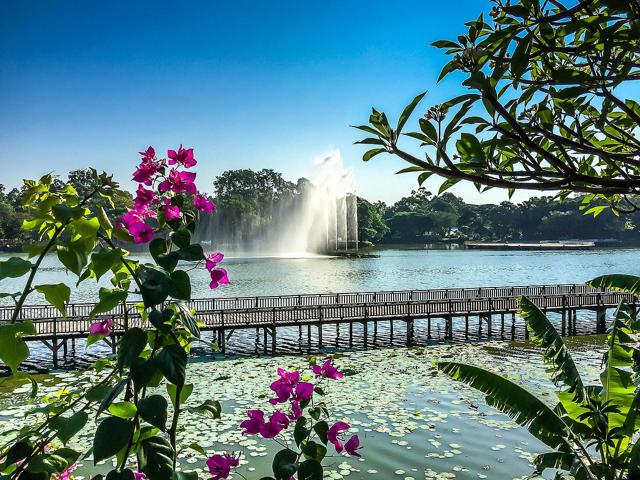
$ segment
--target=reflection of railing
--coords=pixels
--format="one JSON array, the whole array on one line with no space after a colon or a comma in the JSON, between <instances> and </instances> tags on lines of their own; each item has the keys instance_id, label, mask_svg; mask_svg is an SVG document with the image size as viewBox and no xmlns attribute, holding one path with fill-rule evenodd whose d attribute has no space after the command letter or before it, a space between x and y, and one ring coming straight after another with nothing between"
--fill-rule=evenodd
<instances>
[{"instance_id":1,"label":"reflection of railing","mask_svg":"<svg viewBox=\"0 0 640 480\"><path fill-rule=\"evenodd\" d=\"M489 316L496 314L512 313L518 311L518 297L526 293L541 310L564 311L580 309L601 309L614 307L622 300L635 306L638 297L624 293L594 290L582 285L556 285L552 286L518 287L499 287L496 292L501 295L483 297L479 294L491 289L461 289L403 292L381 292L372 295L404 295L403 300L362 302L351 300L367 294L337 294L346 296L343 303L338 303L341 297L331 296L336 300L333 304L297 305L288 305L273 307L255 306L264 298L331 298L324 295L313 296L263 297L253 298L253 306L242 308L201 308L215 305L209 300L196 300L192 304L197 310L198 319L204 324L203 330L268 327L364 321L393 320L465 316ZM50 310L39 310L45 307L30 307L28 318L34 322L37 331L36 338L63 338L86 337L91 323L87 316L71 309L68 318L61 318L57 312L52 316ZM129 326L148 327L137 312L130 311L128 318ZM123 317L115 311L99 317L118 320ZM428 298L434 291L438 297L446 291L450 298ZM476 296L462 296L476 291ZM84 310L91 305L81 305ZM451 293L459 295L451 299ZM33 315L39 313L48 314L39 316ZM120 330L116 323L115 331ZM426 298L414 298L421 295Z\"/></svg>"},{"instance_id":2,"label":"reflection of railing","mask_svg":"<svg viewBox=\"0 0 640 480\"><path fill-rule=\"evenodd\" d=\"M599 291L584 284L564 284L556 285L509 286L441 289L393 291L310 294L273 296L194 299L188 304L199 312L205 311L271 308L279 308L299 306L371 304L405 302L416 302L436 300L447 300L529 296L586 294ZM51 305L25 305L21 312L20 319L54 318L61 314ZM72 303L66 308L70 318L88 316L96 304L90 303ZM0 307L0 321L10 319L13 312L12 307ZM119 305L106 316L123 316L123 306ZM127 303L127 310L135 315L135 302Z\"/></svg>"}]
</instances>

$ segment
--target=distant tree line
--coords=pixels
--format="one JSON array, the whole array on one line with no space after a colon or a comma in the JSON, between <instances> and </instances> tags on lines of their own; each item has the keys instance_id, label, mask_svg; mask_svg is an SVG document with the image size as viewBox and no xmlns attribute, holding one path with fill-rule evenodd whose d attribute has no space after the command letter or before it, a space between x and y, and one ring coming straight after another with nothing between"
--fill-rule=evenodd
<instances>
[{"instance_id":1,"label":"distant tree line","mask_svg":"<svg viewBox=\"0 0 640 480\"><path fill-rule=\"evenodd\" d=\"M470 240L487 241L525 241L575 239L612 239L624 242L640 242L640 212L619 217L606 209L595 217L585 216L579 208L584 199L580 196L558 200L551 196L535 197L518 204L506 201L499 204L473 205L448 192L437 196L421 187L390 206L382 202L370 202L358 196L358 239L366 244L393 243L415 243ZM283 224L292 209L292 205L304 198L305 189L311 188L309 180L302 178L294 183L283 178L282 174L271 169L254 170L240 169L225 171L214 180L214 200L219 208L213 225L204 219L203 227L227 232L224 241L228 243L246 244L249 239L259 239L274 224ZM4 186L0 185L0 248L16 249L35 240L32 233L22 232L21 225L27 214L20 202L21 189L15 188L7 192ZM55 179L60 185L68 181L80 192L89 189L91 184L90 170L73 170L64 178ZM133 197L130 192L119 190L114 197L114 208L107 212L114 221L132 204Z\"/></svg>"},{"instance_id":2,"label":"distant tree line","mask_svg":"<svg viewBox=\"0 0 640 480\"><path fill-rule=\"evenodd\" d=\"M496 204L475 205L466 203L460 198L448 192L435 196L421 187L389 207L383 202L371 203L361 199L359 205L360 241L396 243L413 243L454 240L503 241L525 241L585 239L609 239L628 242L640 242L640 214L632 214L620 217L608 210L600 211L598 216L584 215L580 208L585 200L582 196L571 197L560 200L550 196L535 197L518 204L507 201Z\"/></svg>"}]
</instances>

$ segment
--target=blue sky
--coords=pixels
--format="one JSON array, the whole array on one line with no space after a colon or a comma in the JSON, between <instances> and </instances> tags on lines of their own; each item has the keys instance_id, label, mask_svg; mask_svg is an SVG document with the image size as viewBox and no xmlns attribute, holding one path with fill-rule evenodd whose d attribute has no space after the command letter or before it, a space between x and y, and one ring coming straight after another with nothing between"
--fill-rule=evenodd
<instances>
[{"instance_id":1,"label":"blue sky","mask_svg":"<svg viewBox=\"0 0 640 480\"><path fill-rule=\"evenodd\" d=\"M293 180L308 173L315 158L335 148L341 149L346 166L354 168L359 194L373 200L395 201L417 186L415 175L392 175L405 165L397 158L379 156L365 165L361 160L363 148L352 143L362 137L348 125L365 123L372 105L395 117L416 94L429 89L424 108L461 92L455 77L441 84L434 83L446 57L428 44L440 38L452 38L465 29L463 24L489 8L488 0L461 0L454 3L423 0L381 1L195 1L165 2L0 0L0 163L3 167L0 182L13 187L24 177L36 177L49 170L62 174L72 169L92 166L110 171L127 187L138 151L151 144L161 151L183 144L195 148L201 189L210 191L214 176L229 168L274 168ZM453 191L474 202L506 200L505 192L492 192L480 197L471 186L458 187Z\"/></svg>"}]
</instances>

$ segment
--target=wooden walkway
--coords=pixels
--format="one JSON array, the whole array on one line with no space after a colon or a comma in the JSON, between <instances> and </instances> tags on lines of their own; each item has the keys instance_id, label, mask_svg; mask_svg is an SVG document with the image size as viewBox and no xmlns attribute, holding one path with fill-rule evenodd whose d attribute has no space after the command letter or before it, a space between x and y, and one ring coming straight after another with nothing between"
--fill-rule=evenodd
<instances>
[{"instance_id":1,"label":"wooden walkway","mask_svg":"<svg viewBox=\"0 0 640 480\"><path fill-rule=\"evenodd\" d=\"M407 344L412 344L415 337L415 322L425 320L426 338L432 339L432 320L444 321L444 339L453 339L456 334L469 338L469 318L477 318L482 332L488 337L513 338L518 336L517 328L521 328L523 337L529 336L523 325L517 325L515 318L518 308L517 299L525 294L542 310L561 313L562 320L559 329L565 335L604 332L606 325L606 311L624 300L635 307L638 298L630 294L593 289L583 284L542 285L345 293L226 298L194 299L188 306L196 309L198 319L203 322L202 331L214 331L222 350L235 329L256 329L257 336L262 329L264 340L264 348L267 352L267 337L271 340L270 353L277 352L277 330L281 327L306 327L309 340L312 328L317 328L317 346L322 349L322 326L330 324L349 324L349 335L351 341L354 324L361 324L364 329L364 346L367 346L368 328L371 323L376 331L378 322L389 322L392 334L394 322L402 321ZM116 324L110 343L115 350L116 338L122 333L123 305L90 321L88 315L94 304L68 304L68 317L63 319L54 307L41 305L24 306L20 319L33 320L37 334L26 340L40 340L52 350L55 365L60 347L66 352L68 341L87 337L90 324L97 319L113 319ZM150 327L140 317L135 303L129 303L127 309L129 326ZM577 310L586 310L596 312L590 325L578 325ZM9 307L0 307L0 322L8 320L13 310ZM505 315L511 315L511 325L505 325Z\"/></svg>"}]
</instances>

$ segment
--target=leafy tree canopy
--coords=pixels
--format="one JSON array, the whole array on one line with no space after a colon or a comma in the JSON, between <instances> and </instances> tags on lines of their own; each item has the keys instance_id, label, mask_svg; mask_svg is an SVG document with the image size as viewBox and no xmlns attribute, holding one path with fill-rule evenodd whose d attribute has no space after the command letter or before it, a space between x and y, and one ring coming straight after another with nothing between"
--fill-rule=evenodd
<instances>
[{"instance_id":1,"label":"leafy tree canopy","mask_svg":"<svg viewBox=\"0 0 640 480\"><path fill-rule=\"evenodd\" d=\"M463 76L462 83L470 92L428 109L418 123L419 130L404 133L407 121L425 94L418 95L406 108L394 126L385 114L374 109L369 124L356 127L372 135L360 142L373 147L362 157L366 161L383 152L391 153L412 164L405 172L420 172L419 183L434 174L445 178L440 193L462 180L472 181L480 191L495 187L509 189L510 193L518 189L586 193L584 210L595 215L607 207L602 205L588 206L595 198L603 198L617 211L634 211L639 209L633 197L640 192L640 141L637 137L640 120L640 104L632 97L640 75L640 3L636 0L495 0L490 22L482 15L467 24L467 32L453 40L437 40L433 45L444 50L450 58L438 80L455 72ZM406 149L402 136L417 140L424 153Z\"/></svg>"}]
</instances>

